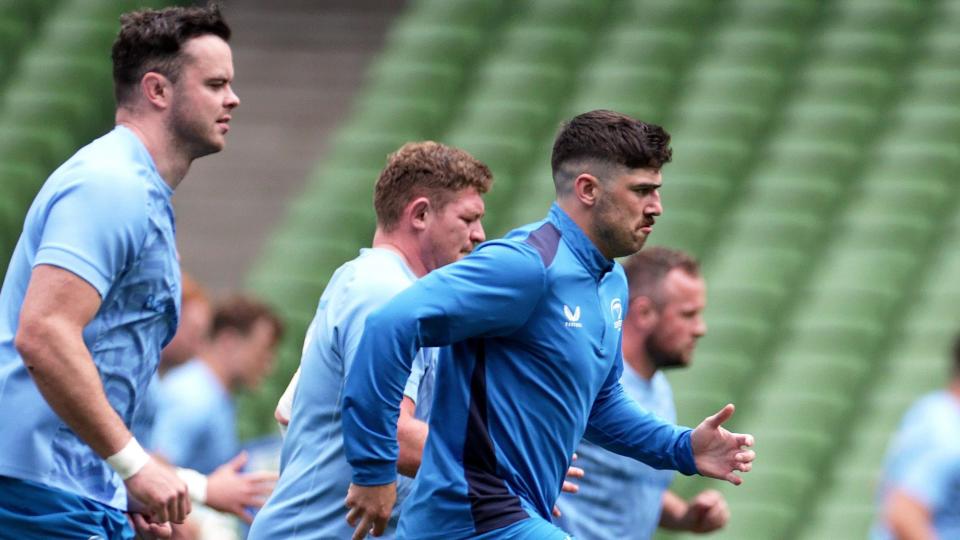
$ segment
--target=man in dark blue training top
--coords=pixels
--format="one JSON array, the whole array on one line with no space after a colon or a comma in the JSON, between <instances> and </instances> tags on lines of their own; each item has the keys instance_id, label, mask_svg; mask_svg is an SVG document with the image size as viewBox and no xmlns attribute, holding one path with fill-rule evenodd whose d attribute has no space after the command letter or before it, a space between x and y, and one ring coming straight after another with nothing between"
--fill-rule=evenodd
<instances>
[{"instance_id":1,"label":"man in dark blue training top","mask_svg":"<svg viewBox=\"0 0 960 540\"><path fill-rule=\"evenodd\" d=\"M662 128L610 111L594 111L577 116L563 127L554 144L552 166L557 198L546 219L517 229L501 240L485 243L463 260L432 272L369 316L345 387L343 417L346 456L353 469L353 481L346 503L354 540L382 532L395 498L397 448L396 425L403 389L418 347L451 345L440 356L430 431L419 472L400 520L397 538L454 540L459 538L561 540L569 536L550 522L550 511L560 491L571 456L581 438L654 466L741 483L736 471L749 471L754 457L751 435L733 434L720 427L734 412L730 404L692 430L667 423L644 410L625 394L619 382L622 370L621 329L628 300L625 272L613 259L639 251L660 212L661 167L671 159L669 136Z\"/></svg>"}]
</instances>

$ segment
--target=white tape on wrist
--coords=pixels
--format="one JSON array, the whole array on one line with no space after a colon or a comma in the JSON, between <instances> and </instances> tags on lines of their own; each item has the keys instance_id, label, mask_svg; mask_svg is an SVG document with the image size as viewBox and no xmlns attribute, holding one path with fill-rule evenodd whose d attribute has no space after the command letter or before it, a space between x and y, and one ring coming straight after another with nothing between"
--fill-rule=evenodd
<instances>
[{"instance_id":1,"label":"white tape on wrist","mask_svg":"<svg viewBox=\"0 0 960 540\"><path fill-rule=\"evenodd\" d=\"M206 504L207 490L208 481L206 476L199 472L191 469L181 468L177 468L177 476L187 485L189 495L192 501L201 504Z\"/></svg>"},{"instance_id":2,"label":"white tape on wrist","mask_svg":"<svg viewBox=\"0 0 960 540\"><path fill-rule=\"evenodd\" d=\"M126 480L140 471L147 463L150 459L149 455L141 446L135 438L131 438L124 448L115 454L107 458L106 461L123 480Z\"/></svg>"}]
</instances>

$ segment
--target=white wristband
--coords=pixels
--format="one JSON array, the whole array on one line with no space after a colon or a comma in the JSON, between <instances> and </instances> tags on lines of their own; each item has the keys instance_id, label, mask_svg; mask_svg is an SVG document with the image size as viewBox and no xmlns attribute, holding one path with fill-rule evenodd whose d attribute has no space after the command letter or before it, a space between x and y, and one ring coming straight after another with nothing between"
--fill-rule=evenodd
<instances>
[{"instance_id":1,"label":"white wristband","mask_svg":"<svg viewBox=\"0 0 960 540\"><path fill-rule=\"evenodd\" d=\"M206 476L194 470L185 468L177 468L177 475L183 482L187 484L188 494L193 501L200 504L206 504L207 488L208 481Z\"/></svg>"},{"instance_id":2,"label":"white wristband","mask_svg":"<svg viewBox=\"0 0 960 540\"><path fill-rule=\"evenodd\" d=\"M124 448L115 454L107 458L106 461L123 480L126 480L140 471L146 465L150 458L135 438L131 438Z\"/></svg>"}]
</instances>

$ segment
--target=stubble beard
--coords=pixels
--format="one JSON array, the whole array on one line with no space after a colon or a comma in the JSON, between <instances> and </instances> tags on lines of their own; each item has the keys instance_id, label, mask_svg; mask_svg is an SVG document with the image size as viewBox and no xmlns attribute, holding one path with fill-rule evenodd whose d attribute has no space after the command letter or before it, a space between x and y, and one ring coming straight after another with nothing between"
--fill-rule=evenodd
<instances>
[{"instance_id":1,"label":"stubble beard","mask_svg":"<svg viewBox=\"0 0 960 540\"><path fill-rule=\"evenodd\" d=\"M611 258L621 257L631 255L639 251L643 246L646 240L645 236L637 242L631 231L624 227L622 220L618 220L610 204L605 198L601 198L598 202L596 210L596 217L594 223L594 227L597 238L603 243L607 253L612 254Z\"/></svg>"},{"instance_id":2,"label":"stubble beard","mask_svg":"<svg viewBox=\"0 0 960 540\"><path fill-rule=\"evenodd\" d=\"M191 161L207 155L221 151L222 147L210 140L210 134L199 121L182 108L174 105L171 111L169 128L177 145L187 156Z\"/></svg>"}]
</instances>

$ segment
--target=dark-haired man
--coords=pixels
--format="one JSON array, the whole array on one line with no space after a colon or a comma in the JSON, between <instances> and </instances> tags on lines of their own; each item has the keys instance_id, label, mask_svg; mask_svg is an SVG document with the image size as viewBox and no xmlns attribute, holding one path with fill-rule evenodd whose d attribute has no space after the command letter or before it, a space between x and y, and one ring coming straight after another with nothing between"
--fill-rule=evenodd
<instances>
[{"instance_id":1,"label":"dark-haired man","mask_svg":"<svg viewBox=\"0 0 960 540\"><path fill-rule=\"evenodd\" d=\"M430 273L368 317L344 391L343 424L347 458L354 472L347 500L349 524L356 526L354 539L381 534L395 497L398 406L416 347L452 345L438 363L437 387L423 461L399 522L398 537L419 539L499 538L564 539L568 535L550 523L550 514L574 449L584 433L591 441L659 468L668 468L741 482L735 471L749 471L753 457L751 436L728 433L721 425L734 412L731 404L692 430L662 422L626 396L621 386L620 333L627 300L626 278L613 259L639 251L660 212L661 167L670 160L669 136L663 129L611 111L594 111L577 116L565 125L555 140L552 165L558 200L545 220L517 229L501 240L486 243L462 260Z\"/></svg>"},{"instance_id":2,"label":"dark-haired man","mask_svg":"<svg viewBox=\"0 0 960 540\"><path fill-rule=\"evenodd\" d=\"M904 415L897 433L891 441L884 465L884 475L880 483L878 517L871 531L870 540L889 540L894 539L927 540L960 538L960 336L954 342L950 377L946 389L928 394L917 401Z\"/></svg>"},{"instance_id":3,"label":"dark-haired man","mask_svg":"<svg viewBox=\"0 0 960 540\"><path fill-rule=\"evenodd\" d=\"M489 190L493 180L489 168L462 150L433 142L408 143L390 156L376 183L374 204L377 221L372 248L362 250L359 256L340 267L326 287L307 335L299 375L291 384L292 410L278 409L278 419L290 421L281 456L281 476L274 492L256 518L250 532L249 539L319 540L350 537L352 530L343 519L343 501L350 483L350 470L344 456L340 417L342 391L367 315L402 290L435 269L460 259L486 238L480 221L485 211L482 195ZM402 454L397 467L404 475L413 476L418 468L428 426L422 421L429 409L436 349L418 351L413 372L405 381L398 437Z\"/></svg>"},{"instance_id":4,"label":"dark-haired man","mask_svg":"<svg viewBox=\"0 0 960 540\"><path fill-rule=\"evenodd\" d=\"M228 40L231 32L217 8L178 8L125 14L112 52L117 103L115 129L81 149L50 176L32 204L0 294L0 476L0 521L5 535L20 538L130 538L134 534L125 515L128 499L140 503L132 517L138 529L154 534L170 535L169 521L182 522L191 509L186 485L167 467L151 459L129 432L133 414L159 362L160 350L173 337L178 321L180 287L171 196L195 159L223 149L231 112L240 102L232 90L233 68Z\"/></svg>"},{"instance_id":5,"label":"dark-haired man","mask_svg":"<svg viewBox=\"0 0 960 540\"><path fill-rule=\"evenodd\" d=\"M677 421L672 391L662 369L690 366L697 341L707 332L702 315L706 302L706 287L696 260L684 252L661 247L651 247L631 256L623 265L629 287L629 309L623 321L622 347L624 368L620 381L627 394L647 410L668 421ZM562 515L558 524L579 540L638 540L651 538L658 525L670 529L706 533L724 526L730 514L721 492L706 489L687 502L668 489L674 476L673 471L653 469L647 465L608 451L584 440L578 448L579 464L591 473L582 480L577 497L562 496L558 502Z\"/></svg>"}]
</instances>

